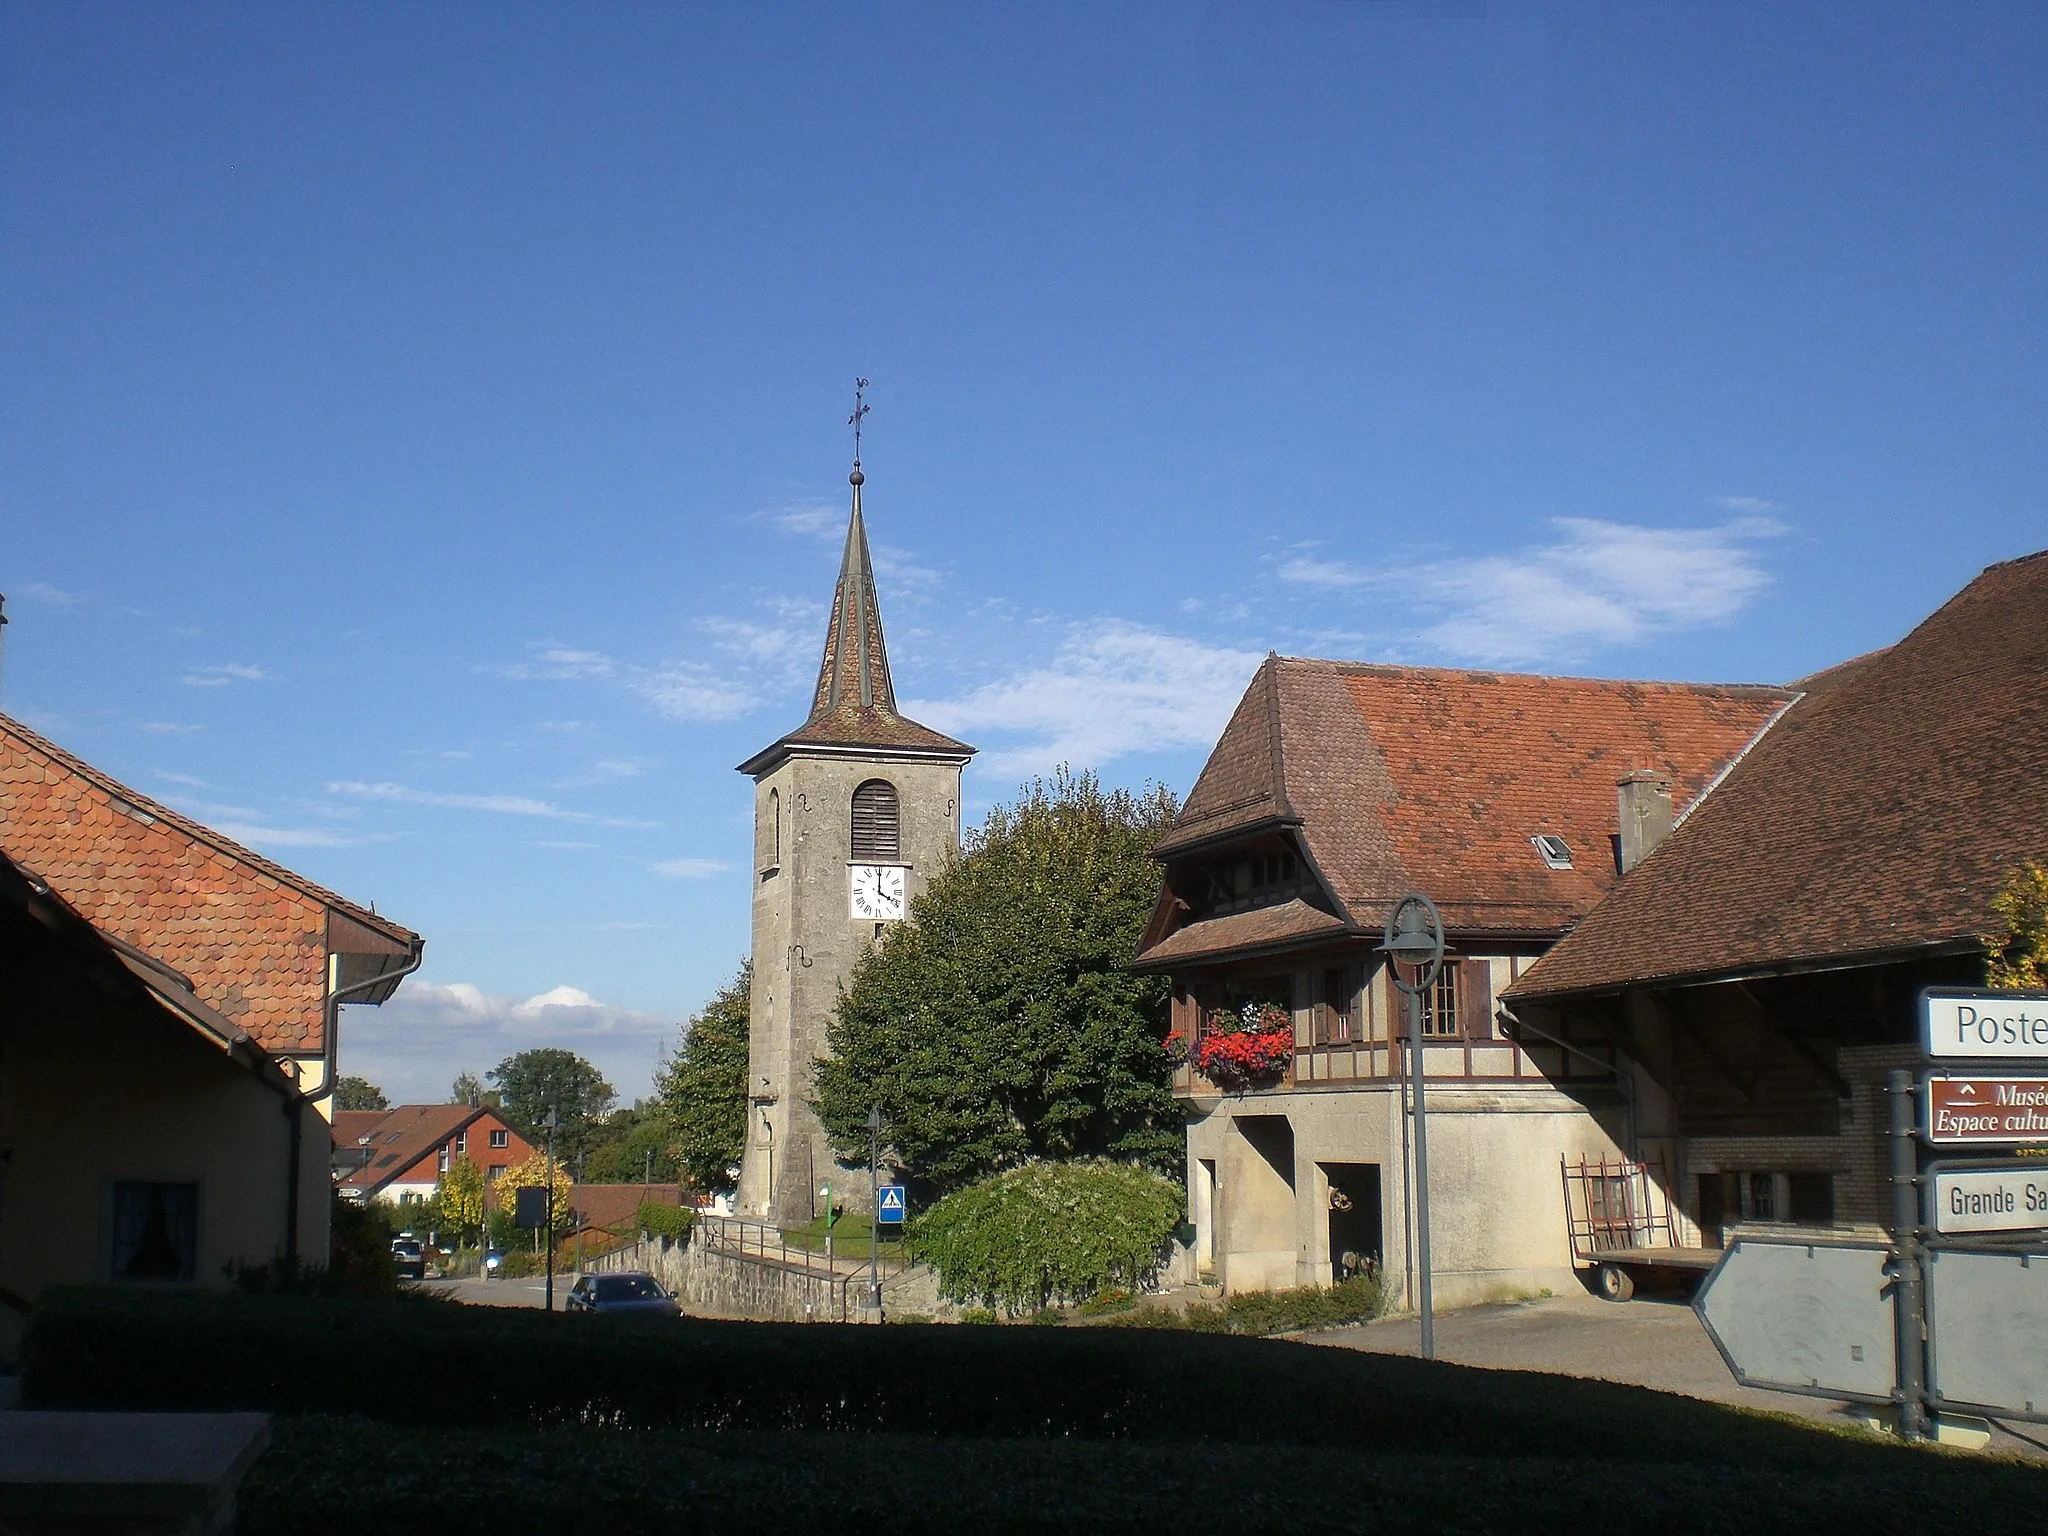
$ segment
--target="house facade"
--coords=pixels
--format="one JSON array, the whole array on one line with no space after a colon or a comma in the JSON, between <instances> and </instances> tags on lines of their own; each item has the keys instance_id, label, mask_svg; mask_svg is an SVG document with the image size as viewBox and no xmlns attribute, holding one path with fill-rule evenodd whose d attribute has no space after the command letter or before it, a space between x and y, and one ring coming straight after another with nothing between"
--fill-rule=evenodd
<instances>
[{"instance_id":1,"label":"house facade","mask_svg":"<svg viewBox=\"0 0 2048 1536\"><path fill-rule=\"evenodd\" d=\"M1637 1135L1631 1085L1610 1040L1564 1023L1543 1037L1511 1029L1495 1006L1525 970L1603 897L1655 828L1692 806L1791 700L1780 688L1623 682L1365 665L1270 656L1253 680L1156 857L1163 866L1163 892L1134 964L1172 977L1174 1036L1191 1053L1174 1080L1185 1110L1196 1264L1232 1291L1327 1283L1370 1261L1412 1286L1413 1168L1407 1073L1428 1073L1435 1293L1446 1305L1556 1285L1571 1272L1559 1162L1623 1155ZM1392 904L1418 888L1437 902L1452 955L1422 1008L1419 1043L1375 948ZM1258 1074L1203 1072L1204 1040L1239 1026L1248 1008L1275 1024L1273 1055Z\"/></svg>"},{"instance_id":2,"label":"house facade","mask_svg":"<svg viewBox=\"0 0 2048 1536\"><path fill-rule=\"evenodd\" d=\"M334 1177L343 1198L362 1201L383 1200L402 1205L431 1198L456 1160L467 1155L490 1185L537 1150L491 1106L452 1104L404 1105L377 1111L337 1111L334 1116Z\"/></svg>"},{"instance_id":3,"label":"house facade","mask_svg":"<svg viewBox=\"0 0 2048 1536\"><path fill-rule=\"evenodd\" d=\"M1556 947L1506 988L1506 1007L1533 1027L1598 1042L1630 1066L1643 1142L1656 1150L1683 1239L1714 1248L1738 1222L1880 1227L1889 1221L1886 1078L1891 1069L1920 1066L1920 989L1983 985L1993 899L2022 862L2048 860L2048 551L1989 568L1897 644L1799 683L1799 699L1700 805Z\"/></svg>"},{"instance_id":4,"label":"house facade","mask_svg":"<svg viewBox=\"0 0 2048 1536\"><path fill-rule=\"evenodd\" d=\"M0 1355L11 1355L24 1315L48 1285L89 1283L149 1286L224 1285L237 1265L260 1266L284 1255L324 1264L328 1242L327 1124L283 1063L203 999L189 976L91 923L39 876L0 853Z\"/></svg>"}]
</instances>

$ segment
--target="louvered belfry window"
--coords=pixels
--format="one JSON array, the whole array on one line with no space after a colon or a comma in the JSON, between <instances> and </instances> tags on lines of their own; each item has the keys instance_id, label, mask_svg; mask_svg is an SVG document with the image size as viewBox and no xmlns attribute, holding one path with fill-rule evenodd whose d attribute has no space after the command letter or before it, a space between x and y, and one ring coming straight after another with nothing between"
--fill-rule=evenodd
<instances>
[{"instance_id":1,"label":"louvered belfry window","mask_svg":"<svg viewBox=\"0 0 2048 1536\"><path fill-rule=\"evenodd\" d=\"M855 789L852 801L852 861L859 863L897 862L900 858L900 827L898 794L893 785L883 780L868 780Z\"/></svg>"}]
</instances>

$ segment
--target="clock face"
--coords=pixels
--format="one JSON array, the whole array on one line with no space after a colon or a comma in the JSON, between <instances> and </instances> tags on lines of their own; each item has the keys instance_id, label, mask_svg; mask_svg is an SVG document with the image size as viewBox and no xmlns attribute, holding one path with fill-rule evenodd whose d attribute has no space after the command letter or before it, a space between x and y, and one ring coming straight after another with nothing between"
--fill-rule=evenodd
<instances>
[{"instance_id":1,"label":"clock face","mask_svg":"<svg viewBox=\"0 0 2048 1536\"><path fill-rule=\"evenodd\" d=\"M901 919L905 911L905 870L901 865L855 865L850 867L850 914L855 920L890 921Z\"/></svg>"}]
</instances>

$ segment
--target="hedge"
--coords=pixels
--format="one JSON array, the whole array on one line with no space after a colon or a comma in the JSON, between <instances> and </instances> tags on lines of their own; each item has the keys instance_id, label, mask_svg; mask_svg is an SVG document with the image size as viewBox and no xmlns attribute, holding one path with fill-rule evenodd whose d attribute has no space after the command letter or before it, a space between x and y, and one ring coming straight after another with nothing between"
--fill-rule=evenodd
<instances>
[{"instance_id":1,"label":"hedge","mask_svg":"<svg viewBox=\"0 0 2048 1536\"><path fill-rule=\"evenodd\" d=\"M652 1201L645 1201L638 1206L634 1220L638 1231L657 1237L680 1240L688 1235L694 1222L694 1210Z\"/></svg>"},{"instance_id":2,"label":"hedge","mask_svg":"<svg viewBox=\"0 0 2048 1536\"><path fill-rule=\"evenodd\" d=\"M264 1296L147 1294L76 1289L50 1291L29 1320L21 1351L21 1402L42 1408L333 1413L407 1425L900 1431L923 1435L1159 1439L1306 1444L1436 1454L1449 1444L1485 1443L1491 1454L1682 1462L1730 1458L1783 1467L1838 1465L1843 1454L1884 1451L1762 1416L1640 1389L1529 1373L1494 1372L1289 1342L1121 1328L890 1328L658 1319L582 1319L522 1309Z\"/></svg>"}]
</instances>

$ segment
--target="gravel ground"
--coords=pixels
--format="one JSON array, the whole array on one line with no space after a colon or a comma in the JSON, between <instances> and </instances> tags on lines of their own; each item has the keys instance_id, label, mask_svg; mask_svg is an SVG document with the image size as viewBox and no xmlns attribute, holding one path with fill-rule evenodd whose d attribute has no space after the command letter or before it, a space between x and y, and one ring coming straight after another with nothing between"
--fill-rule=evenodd
<instances>
[{"instance_id":1,"label":"gravel ground","mask_svg":"<svg viewBox=\"0 0 2048 1536\"><path fill-rule=\"evenodd\" d=\"M1469 1366L1550 1372L1640 1386L1701 1399L1838 1422L1850 1411L1849 1405L1798 1395L1758 1390L1737 1384L1688 1304L1678 1299L1641 1297L1618 1305L1582 1293L1440 1314L1434 1326L1439 1359ZM1309 1342L1376 1353L1416 1356L1419 1352L1419 1320L1405 1315L1362 1326L1303 1336ZM2048 1461L2048 1427L2022 1423L1995 1427L1991 1449Z\"/></svg>"}]
</instances>

